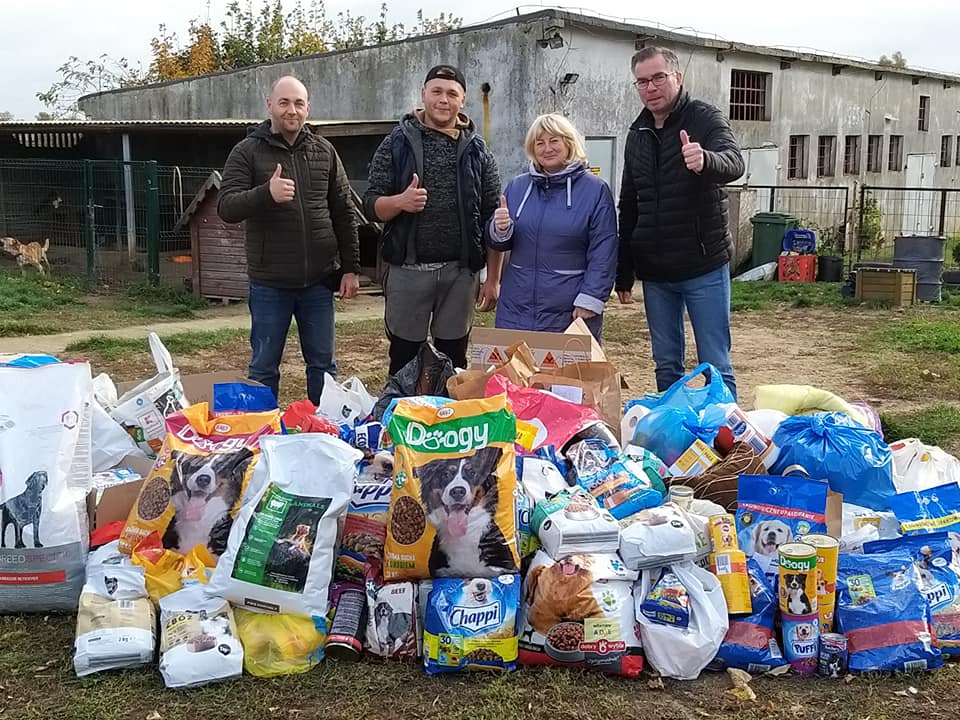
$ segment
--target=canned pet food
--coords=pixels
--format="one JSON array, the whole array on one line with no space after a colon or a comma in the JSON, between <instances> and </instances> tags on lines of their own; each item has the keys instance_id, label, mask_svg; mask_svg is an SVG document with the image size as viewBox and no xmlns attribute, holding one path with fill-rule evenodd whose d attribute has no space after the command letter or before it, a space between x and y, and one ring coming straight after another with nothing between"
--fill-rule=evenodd
<instances>
[{"instance_id":1,"label":"canned pet food","mask_svg":"<svg viewBox=\"0 0 960 720\"><path fill-rule=\"evenodd\" d=\"M817 592L817 551L814 546L801 543L789 543L779 546L779 597L781 614L797 617L806 617L818 613Z\"/></svg>"},{"instance_id":2,"label":"canned pet food","mask_svg":"<svg viewBox=\"0 0 960 720\"><path fill-rule=\"evenodd\" d=\"M739 550L725 550L710 554L711 566L711 571L719 580L727 605L729 615L749 614L752 612L752 604L749 578L747 570L745 553Z\"/></svg>"},{"instance_id":3,"label":"canned pet food","mask_svg":"<svg viewBox=\"0 0 960 720\"><path fill-rule=\"evenodd\" d=\"M820 636L819 629L819 616L815 613L805 617L799 617L782 614L783 648L785 657L790 664L793 671L800 676L809 676L817 674Z\"/></svg>"},{"instance_id":4,"label":"canned pet food","mask_svg":"<svg viewBox=\"0 0 960 720\"><path fill-rule=\"evenodd\" d=\"M694 491L692 487L681 485L674 485L669 488L669 495L670 501L679 507L685 510L689 510L691 503L694 498Z\"/></svg>"},{"instance_id":5,"label":"canned pet food","mask_svg":"<svg viewBox=\"0 0 960 720\"><path fill-rule=\"evenodd\" d=\"M800 537L800 542L813 546L817 551L817 600L821 626L821 633L832 633L834 625L834 614L839 548L839 541L831 536L823 534L813 534Z\"/></svg>"},{"instance_id":6,"label":"canned pet food","mask_svg":"<svg viewBox=\"0 0 960 720\"><path fill-rule=\"evenodd\" d=\"M820 676L836 679L845 674L848 667L848 654L847 639L843 634L835 633L826 633L821 636L818 669Z\"/></svg>"},{"instance_id":7,"label":"canned pet food","mask_svg":"<svg viewBox=\"0 0 960 720\"><path fill-rule=\"evenodd\" d=\"M709 530L713 551L718 553L729 550L740 550L736 530L735 520L732 514L721 514L709 517Z\"/></svg>"},{"instance_id":8,"label":"canned pet food","mask_svg":"<svg viewBox=\"0 0 960 720\"><path fill-rule=\"evenodd\" d=\"M363 642L363 633L366 623L366 615L367 609L365 592L359 584L351 583L335 583L332 593L332 609L333 615L325 650L327 656L343 660L359 660L362 654Z\"/></svg>"}]
</instances>

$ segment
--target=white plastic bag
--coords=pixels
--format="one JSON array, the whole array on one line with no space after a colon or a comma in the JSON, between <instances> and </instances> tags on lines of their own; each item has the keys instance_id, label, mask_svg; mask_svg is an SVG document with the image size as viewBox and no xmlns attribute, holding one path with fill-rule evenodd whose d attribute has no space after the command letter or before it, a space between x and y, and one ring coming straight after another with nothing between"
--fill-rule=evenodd
<instances>
[{"instance_id":1,"label":"white plastic bag","mask_svg":"<svg viewBox=\"0 0 960 720\"><path fill-rule=\"evenodd\" d=\"M718 579L710 572L690 563L680 563L669 566L686 588L689 600L689 624L687 628L659 624L647 618L641 611L643 601L651 587L660 577L660 569L644 570L634 593L635 612L646 657L652 667L663 676L681 680L695 680L716 655L729 627L726 602Z\"/></svg>"},{"instance_id":2,"label":"white plastic bag","mask_svg":"<svg viewBox=\"0 0 960 720\"><path fill-rule=\"evenodd\" d=\"M184 396L179 371L174 367L171 355L155 332L148 334L150 348L158 374L122 395L117 401L116 407L110 411L110 416L129 432L142 451L150 458L154 458L161 449L165 435L164 418L168 415L180 411L190 404Z\"/></svg>"},{"instance_id":3,"label":"white plastic bag","mask_svg":"<svg viewBox=\"0 0 960 720\"><path fill-rule=\"evenodd\" d=\"M94 473L106 471L116 466L127 456L136 456L146 458L145 454L137 445L132 438L117 421L115 421L99 403L94 403L92 409L92 469Z\"/></svg>"},{"instance_id":4,"label":"white plastic bag","mask_svg":"<svg viewBox=\"0 0 960 720\"><path fill-rule=\"evenodd\" d=\"M329 374L325 372L323 389L316 414L336 423L347 423L352 425L370 415L372 411L376 401L367 391L362 382L356 377L352 377L340 384Z\"/></svg>"},{"instance_id":5,"label":"white plastic bag","mask_svg":"<svg viewBox=\"0 0 960 720\"><path fill-rule=\"evenodd\" d=\"M940 486L960 483L960 461L937 446L926 445L916 438L911 438L889 444L893 457L893 480L897 493L918 492Z\"/></svg>"},{"instance_id":6,"label":"white plastic bag","mask_svg":"<svg viewBox=\"0 0 960 720\"><path fill-rule=\"evenodd\" d=\"M643 510L630 518L631 523L621 530L620 554L626 567L636 571L645 568L659 568L674 562L694 560L704 543L703 539L705 524L701 521L699 526L701 541L697 541L698 534L691 522L692 516L671 503Z\"/></svg>"},{"instance_id":7,"label":"white plastic bag","mask_svg":"<svg viewBox=\"0 0 960 720\"><path fill-rule=\"evenodd\" d=\"M296 434L284 436L264 436L260 441L261 457L253 472L239 512L231 528L226 551L221 557L206 589L209 594L224 597L243 609L277 613L287 613L324 618L328 610L328 591L333 569L339 521L345 514L351 497L356 475L356 463L363 453L327 434Z\"/></svg>"}]
</instances>

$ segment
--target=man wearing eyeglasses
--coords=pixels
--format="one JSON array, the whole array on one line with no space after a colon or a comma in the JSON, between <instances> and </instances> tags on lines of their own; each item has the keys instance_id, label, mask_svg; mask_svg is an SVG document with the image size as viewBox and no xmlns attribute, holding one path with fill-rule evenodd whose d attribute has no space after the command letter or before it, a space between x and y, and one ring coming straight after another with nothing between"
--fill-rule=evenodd
<instances>
[{"instance_id":1,"label":"man wearing eyeglasses","mask_svg":"<svg viewBox=\"0 0 960 720\"><path fill-rule=\"evenodd\" d=\"M714 364L735 397L736 383L730 359L730 263L732 239L728 226L728 206L724 185L739 178L744 172L743 159L728 122L719 109L703 101L692 99L684 88L678 57L668 49L648 46L631 57L634 84L645 108L631 126L626 141L619 207L619 257L616 290L622 304L633 303L632 289L636 278L642 282L644 307L650 331L658 391L663 391L684 375L685 346L684 309L689 316L694 332L699 361Z\"/></svg>"}]
</instances>

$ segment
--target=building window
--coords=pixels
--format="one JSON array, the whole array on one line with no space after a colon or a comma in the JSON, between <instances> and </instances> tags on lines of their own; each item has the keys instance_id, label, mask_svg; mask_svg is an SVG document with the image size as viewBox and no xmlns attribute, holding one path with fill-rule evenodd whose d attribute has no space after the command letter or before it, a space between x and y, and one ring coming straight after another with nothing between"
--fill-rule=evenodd
<instances>
[{"instance_id":1,"label":"building window","mask_svg":"<svg viewBox=\"0 0 960 720\"><path fill-rule=\"evenodd\" d=\"M890 139L888 157L888 170L896 172L903 170L903 135L891 135Z\"/></svg>"},{"instance_id":2,"label":"building window","mask_svg":"<svg viewBox=\"0 0 960 720\"><path fill-rule=\"evenodd\" d=\"M867 172L879 173L882 172L882 157L883 135L868 135L867 162Z\"/></svg>"},{"instance_id":3,"label":"building window","mask_svg":"<svg viewBox=\"0 0 960 720\"><path fill-rule=\"evenodd\" d=\"M818 140L818 148L817 173L818 177L833 177L836 173L836 136L820 136Z\"/></svg>"},{"instance_id":4,"label":"building window","mask_svg":"<svg viewBox=\"0 0 960 720\"><path fill-rule=\"evenodd\" d=\"M929 131L930 107L930 96L922 95L920 97L918 127L919 131Z\"/></svg>"},{"instance_id":5,"label":"building window","mask_svg":"<svg viewBox=\"0 0 960 720\"><path fill-rule=\"evenodd\" d=\"M953 159L953 136L943 136L941 140L941 156L940 163L942 167L949 167Z\"/></svg>"},{"instance_id":6,"label":"building window","mask_svg":"<svg viewBox=\"0 0 960 720\"><path fill-rule=\"evenodd\" d=\"M788 179L805 179L808 175L808 144L809 136L805 135L791 135L789 145L788 172Z\"/></svg>"},{"instance_id":7,"label":"building window","mask_svg":"<svg viewBox=\"0 0 960 720\"><path fill-rule=\"evenodd\" d=\"M733 69L731 73L730 106L730 119L744 121L770 121L769 102L769 93L772 75L768 73L739 70Z\"/></svg>"},{"instance_id":8,"label":"building window","mask_svg":"<svg viewBox=\"0 0 960 720\"><path fill-rule=\"evenodd\" d=\"M848 135L845 139L844 162L844 173L850 175L859 175L860 171L861 153L861 136L857 135Z\"/></svg>"}]
</instances>

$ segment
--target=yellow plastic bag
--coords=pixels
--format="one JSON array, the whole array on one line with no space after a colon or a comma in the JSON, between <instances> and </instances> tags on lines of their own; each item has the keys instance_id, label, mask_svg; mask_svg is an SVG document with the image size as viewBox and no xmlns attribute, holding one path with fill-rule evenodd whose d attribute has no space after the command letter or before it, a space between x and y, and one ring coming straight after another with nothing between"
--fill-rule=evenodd
<instances>
[{"instance_id":1,"label":"yellow plastic bag","mask_svg":"<svg viewBox=\"0 0 960 720\"><path fill-rule=\"evenodd\" d=\"M239 636L244 649L244 669L252 675L259 677L269 677L307 672L322 660L326 636L326 627L319 627L310 617L288 614L266 614L249 611L236 607L234 611ZM326 625L321 618L320 625Z\"/></svg>"},{"instance_id":2,"label":"yellow plastic bag","mask_svg":"<svg viewBox=\"0 0 960 720\"><path fill-rule=\"evenodd\" d=\"M163 548L158 534L152 532L136 548L131 556L131 563L145 568L145 582L148 595L155 604L163 597L181 589L185 580L207 583L215 563L206 547L198 545L186 556Z\"/></svg>"}]
</instances>

